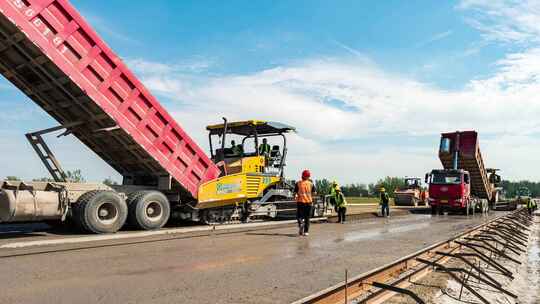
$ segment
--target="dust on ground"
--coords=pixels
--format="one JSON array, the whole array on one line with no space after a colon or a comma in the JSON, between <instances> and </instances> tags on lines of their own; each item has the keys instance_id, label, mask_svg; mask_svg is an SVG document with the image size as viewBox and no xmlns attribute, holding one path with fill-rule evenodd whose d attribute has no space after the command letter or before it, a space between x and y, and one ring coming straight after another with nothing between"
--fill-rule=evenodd
<instances>
[{"instance_id":1,"label":"dust on ground","mask_svg":"<svg viewBox=\"0 0 540 304\"><path fill-rule=\"evenodd\" d=\"M486 272L500 283L505 289L518 296L517 300L473 278L468 280L470 286L490 303L503 304L536 304L540 302L540 214L536 214L529 238L529 241L526 253L520 256L514 255L510 255L522 262L521 266L504 258L497 261L514 273L514 281L510 279L491 268L483 268ZM411 285L409 289L415 293L427 303L440 304L465 304L483 303L458 282L445 273L439 272L434 272L423 279ZM385 302L393 304L416 303L413 299L407 296L398 295ZM454 259L443 266L448 267L462 267L468 270L467 266L461 262Z\"/></svg>"}]
</instances>

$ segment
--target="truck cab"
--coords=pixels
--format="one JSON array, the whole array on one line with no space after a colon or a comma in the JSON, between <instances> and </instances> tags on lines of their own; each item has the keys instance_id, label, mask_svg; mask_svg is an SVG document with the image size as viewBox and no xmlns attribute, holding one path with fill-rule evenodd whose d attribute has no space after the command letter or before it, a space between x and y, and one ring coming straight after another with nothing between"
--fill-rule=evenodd
<instances>
[{"instance_id":1,"label":"truck cab","mask_svg":"<svg viewBox=\"0 0 540 304\"><path fill-rule=\"evenodd\" d=\"M441 213L445 210L458 210L467 213L478 211L484 213L489 212L489 202L496 203L499 190L496 186L500 181L500 177L495 173L498 169L486 169L479 146L478 133L474 131L458 131L456 132L442 134L438 153L443 169L435 169L426 175L425 179L429 186L429 202L433 213Z\"/></svg>"},{"instance_id":2,"label":"truck cab","mask_svg":"<svg viewBox=\"0 0 540 304\"><path fill-rule=\"evenodd\" d=\"M470 175L467 171L459 169L456 170L452 169L448 170L442 169L438 170L436 169L427 174L426 173L425 181L429 186L429 203L434 213L439 212L445 209L460 209L467 208L468 204L470 204L471 191L470 182Z\"/></svg>"}]
</instances>

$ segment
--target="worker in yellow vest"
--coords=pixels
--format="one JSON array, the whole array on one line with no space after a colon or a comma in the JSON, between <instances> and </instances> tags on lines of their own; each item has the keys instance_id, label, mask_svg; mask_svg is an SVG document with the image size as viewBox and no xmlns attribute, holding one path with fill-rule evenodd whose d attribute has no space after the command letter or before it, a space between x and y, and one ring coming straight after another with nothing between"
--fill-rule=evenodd
<instances>
[{"instance_id":1,"label":"worker in yellow vest","mask_svg":"<svg viewBox=\"0 0 540 304\"><path fill-rule=\"evenodd\" d=\"M527 204L526 205L529 215L532 215L534 211L534 207L535 203L532 198L528 198Z\"/></svg>"},{"instance_id":2,"label":"worker in yellow vest","mask_svg":"<svg viewBox=\"0 0 540 304\"><path fill-rule=\"evenodd\" d=\"M268 143L266 138L264 138L262 144L259 145L259 155L266 156L266 157L270 156L271 150L271 148L269 144Z\"/></svg>"},{"instance_id":3,"label":"worker in yellow vest","mask_svg":"<svg viewBox=\"0 0 540 304\"><path fill-rule=\"evenodd\" d=\"M330 202L329 202L332 206L336 207L336 200L335 202L336 196L336 189L339 188L337 181L333 181L331 185L330 191L329 196L330 194ZM337 207L335 211L337 212Z\"/></svg>"},{"instance_id":4,"label":"worker in yellow vest","mask_svg":"<svg viewBox=\"0 0 540 304\"><path fill-rule=\"evenodd\" d=\"M312 211L313 199L313 195L317 192L314 183L310 180L311 175L309 170L304 170L302 173L301 180L296 183L295 188L295 197L297 204L297 219L299 227L299 234L300 236L304 235L309 236L310 219Z\"/></svg>"},{"instance_id":5,"label":"worker in yellow vest","mask_svg":"<svg viewBox=\"0 0 540 304\"><path fill-rule=\"evenodd\" d=\"M384 217L389 217L390 215L389 201L390 202L389 196L384 187L381 187L380 190L380 197L381 215Z\"/></svg>"},{"instance_id":6,"label":"worker in yellow vest","mask_svg":"<svg viewBox=\"0 0 540 304\"><path fill-rule=\"evenodd\" d=\"M336 210L338 214L338 223L340 223L344 224L346 220L347 201L346 201L345 197L341 191L341 189L338 185L335 190L335 198Z\"/></svg>"}]
</instances>

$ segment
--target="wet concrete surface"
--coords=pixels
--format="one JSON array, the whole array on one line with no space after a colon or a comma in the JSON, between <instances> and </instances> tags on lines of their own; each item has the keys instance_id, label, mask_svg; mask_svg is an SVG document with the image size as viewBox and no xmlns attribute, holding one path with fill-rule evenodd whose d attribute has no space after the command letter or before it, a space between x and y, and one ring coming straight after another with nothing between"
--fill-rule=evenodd
<instances>
[{"instance_id":1,"label":"wet concrete surface","mask_svg":"<svg viewBox=\"0 0 540 304\"><path fill-rule=\"evenodd\" d=\"M35 222L33 223L0 223L0 250L3 245L10 244L14 242L46 242L52 240L70 239L77 238L83 239L93 235L79 231L74 225L61 225L51 226L42 222ZM366 204L367 205L353 205L348 208L349 217L357 219L371 218L378 217L378 206ZM201 228L205 226L195 223L169 223L166 228L162 229L172 233L186 233L194 227ZM393 214L399 216L407 215L412 212L417 213L429 213L429 210L421 207L397 207L392 210ZM127 227L115 235L129 236L134 238L139 237L138 234L144 234L144 231L131 230ZM287 221L277 220L264 223L280 225ZM337 217L331 215L329 221L337 221ZM236 228L236 225L226 225L232 227ZM222 224L220 227L226 226Z\"/></svg>"},{"instance_id":2,"label":"wet concrete surface","mask_svg":"<svg viewBox=\"0 0 540 304\"><path fill-rule=\"evenodd\" d=\"M355 275L386 264L438 241L444 240L487 219L481 216L469 217L454 215L437 216L425 215L410 215L386 219L378 218L355 221L343 225L331 223L313 225L310 237L296 237L297 229L293 227L270 229L225 235L219 235L144 244L130 245L0 259L0 303L288 303L338 283L344 279L344 272L347 268L350 275ZM492 213L489 217L497 216L502 213Z\"/></svg>"}]
</instances>

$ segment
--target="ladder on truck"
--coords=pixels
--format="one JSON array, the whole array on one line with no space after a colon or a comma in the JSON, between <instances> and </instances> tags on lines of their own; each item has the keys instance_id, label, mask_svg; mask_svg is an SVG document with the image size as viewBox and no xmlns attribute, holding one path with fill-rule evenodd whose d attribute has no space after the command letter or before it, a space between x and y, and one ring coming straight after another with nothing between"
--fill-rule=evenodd
<instances>
[{"instance_id":1,"label":"ladder on truck","mask_svg":"<svg viewBox=\"0 0 540 304\"><path fill-rule=\"evenodd\" d=\"M42 135L43 135L64 129L67 131L57 136L59 137L68 135L71 133L70 128L74 127L81 124L81 122L77 122L66 125L63 125L38 131L30 133L24 134L34 150L53 178L55 182L67 182L67 176L63 169L51 150L43 139Z\"/></svg>"}]
</instances>

